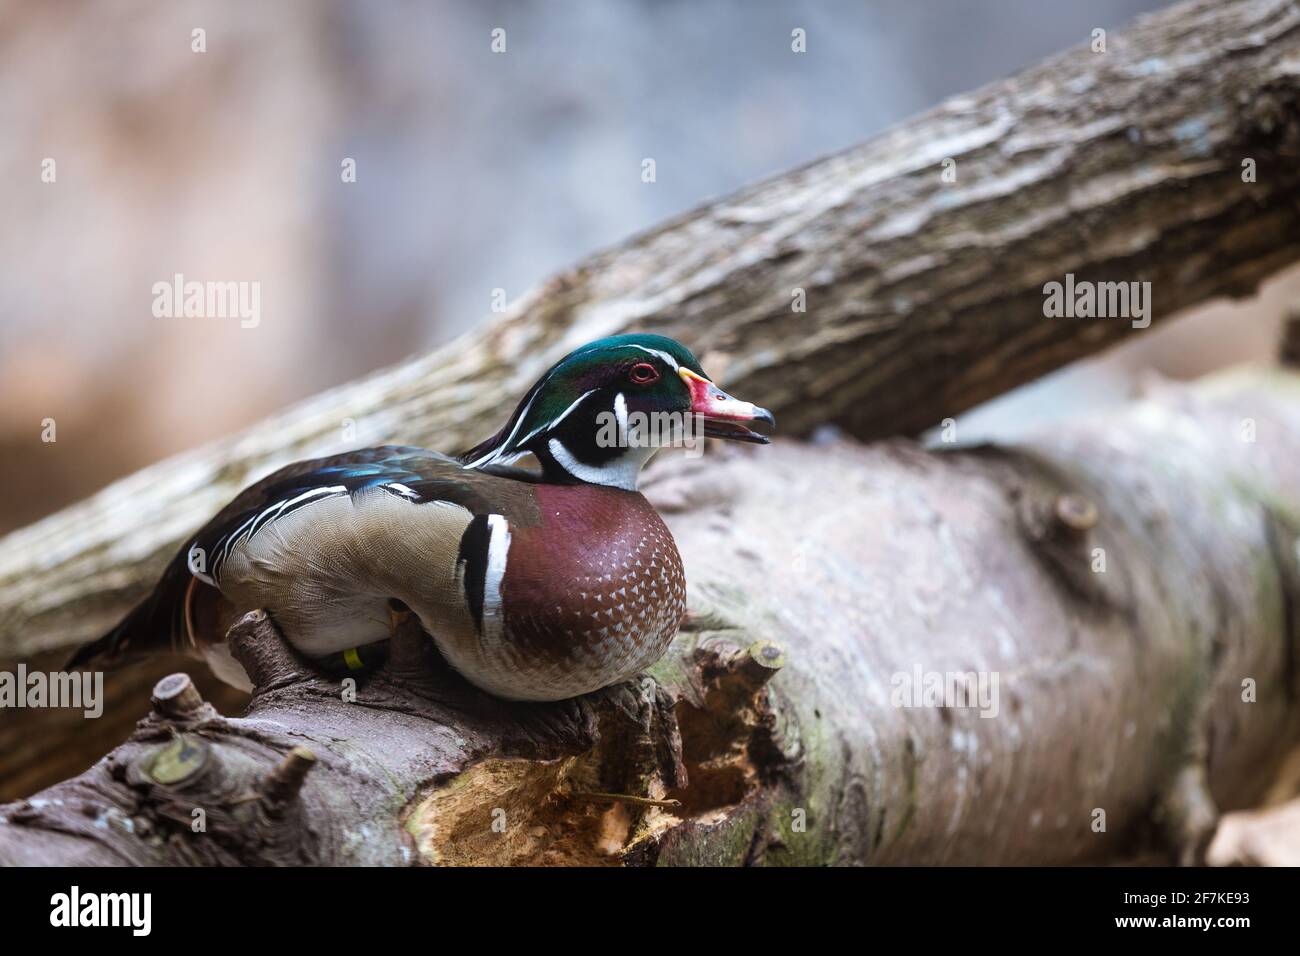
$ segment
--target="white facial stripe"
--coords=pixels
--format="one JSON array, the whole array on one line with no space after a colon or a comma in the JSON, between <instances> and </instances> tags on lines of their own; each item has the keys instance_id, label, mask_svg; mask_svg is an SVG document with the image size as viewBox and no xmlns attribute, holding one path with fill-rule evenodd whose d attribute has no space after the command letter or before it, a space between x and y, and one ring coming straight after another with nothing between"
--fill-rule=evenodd
<instances>
[{"instance_id":1,"label":"white facial stripe","mask_svg":"<svg viewBox=\"0 0 1300 956\"><path fill-rule=\"evenodd\" d=\"M537 388L520 414L513 429L504 441L499 446L478 459L463 466L465 468L474 468L497 461L514 440L515 436L526 419L536 398L544 389L544 384L554 373L554 368ZM539 426L522 439L518 444L525 444L542 431L559 423L584 399L595 390L589 390L572 403L554 422Z\"/></svg>"},{"instance_id":2,"label":"white facial stripe","mask_svg":"<svg viewBox=\"0 0 1300 956\"><path fill-rule=\"evenodd\" d=\"M619 343L619 344L603 346L574 353L572 357L576 357L607 349L634 348L658 357L675 370L679 370L680 366L676 359L668 353L661 350L651 348L633 343Z\"/></svg>"},{"instance_id":3,"label":"white facial stripe","mask_svg":"<svg viewBox=\"0 0 1300 956\"><path fill-rule=\"evenodd\" d=\"M638 345L632 345L631 347L636 348L653 355L657 356L676 371L680 369L679 363L669 354L660 350L653 349Z\"/></svg>"},{"instance_id":4,"label":"white facial stripe","mask_svg":"<svg viewBox=\"0 0 1300 956\"><path fill-rule=\"evenodd\" d=\"M468 469L476 468L494 461L501 455L501 451L505 446L504 442L502 445L489 451L483 456L462 466L463 468Z\"/></svg>"},{"instance_id":5,"label":"white facial stripe","mask_svg":"<svg viewBox=\"0 0 1300 956\"><path fill-rule=\"evenodd\" d=\"M614 410L619 428L619 434L626 436L628 425L628 413L626 400L624 394L620 392L616 397Z\"/></svg>"},{"instance_id":6,"label":"white facial stripe","mask_svg":"<svg viewBox=\"0 0 1300 956\"><path fill-rule=\"evenodd\" d=\"M623 393L619 393L616 397L614 410L621 440L628 442L630 447L635 447L638 436L634 436L629 429L629 418L626 399Z\"/></svg>"},{"instance_id":7,"label":"white facial stripe","mask_svg":"<svg viewBox=\"0 0 1300 956\"><path fill-rule=\"evenodd\" d=\"M558 426L577 406L597 390L593 389L587 391L577 399L559 416L552 422L542 425L535 429L518 442L521 445L525 444L542 431Z\"/></svg>"},{"instance_id":8,"label":"white facial stripe","mask_svg":"<svg viewBox=\"0 0 1300 956\"><path fill-rule=\"evenodd\" d=\"M501 589L506 569L511 535L507 518L498 514L487 515L489 531L489 541L487 554L482 615L484 639L497 643L501 642L503 622Z\"/></svg>"},{"instance_id":9,"label":"white facial stripe","mask_svg":"<svg viewBox=\"0 0 1300 956\"><path fill-rule=\"evenodd\" d=\"M512 441L527 417L537 396L543 391L539 386L533 393L528 402L521 411L512 430L502 443L475 461L465 464L464 468L475 468L494 461L510 446Z\"/></svg>"}]
</instances>

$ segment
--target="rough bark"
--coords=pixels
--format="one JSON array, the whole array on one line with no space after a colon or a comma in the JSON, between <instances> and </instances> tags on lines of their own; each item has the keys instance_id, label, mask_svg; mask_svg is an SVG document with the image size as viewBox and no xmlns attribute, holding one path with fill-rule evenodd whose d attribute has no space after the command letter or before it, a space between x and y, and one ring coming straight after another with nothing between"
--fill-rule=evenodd
<instances>
[{"instance_id":1,"label":"rough bark","mask_svg":"<svg viewBox=\"0 0 1300 956\"><path fill-rule=\"evenodd\" d=\"M600 335L631 329L671 334L695 349L727 385L777 411L785 435L802 435L826 421L861 439L912 433L1132 332L1126 320L1044 319L1042 286L1073 272L1079 280L1151 281L1156 320L1214 296L1247 294L1263 278L1300 256L1300 9L1290 0L1202 0L1146 17L1095 54L1085 43L1007 80L963 96L855 148L748 188L591 258L525 296L483 330L429 355L319 396L238 436L157 465L0 542L0 657L15 659L95 638L142 595L184 536L246 484L288 461L388 439L454 451L490 433L540 372L566 350ZM796 288L807 293L807 312L791 310ZM1255 182L1242 181L1244 159L1255 161ZM956 182L943 181L945 159L955 160Z\"/></svg>"},{"instance_id":2,"label":"rough bark","mask_svg":"<svg viewBox=\"0 0 1300 956\"><path fill-rule=\"evenodd\" d=\"M1189 387L1163 386L1123 411L1082 420L1016 447L926 451L907 441L714 449L697 461L679 459L661 468L647 489L667 518L689 569L691 619L651 678L560 705L509 705L472 690L431 655L429 642L408 631L348 702L338 677L313 672L257 614L236 626L231 643L259 686L245 718L223 719L178 686L162 687L132 740L80 777L0 810L0 862L653 863L1072 863L1129 854L1148 835L1175 860L1200 860L1219 810L1251 805L1300 733L1297 672L1300 514L1300 377L1279 372L1221 375ZM999 675L997 717L959 706L895 707L894 675L915 670ZM195 808L206 812L206 833L192 832ZM1243 700L1243 680L1254 681L1254 702Z\"/></svg>"}]
</instances>

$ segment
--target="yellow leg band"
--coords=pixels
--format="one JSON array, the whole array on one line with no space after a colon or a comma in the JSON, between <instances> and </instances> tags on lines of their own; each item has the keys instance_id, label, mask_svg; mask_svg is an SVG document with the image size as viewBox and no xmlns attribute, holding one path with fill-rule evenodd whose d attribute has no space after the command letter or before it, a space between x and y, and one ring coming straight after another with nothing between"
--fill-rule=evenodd
<instances>
[{"instance_id":1,"label":"yellow leg band","mask_svg":"<svg viewBox=\"0 0 1300 956\"><path fill-rule=\"evenodd\" d=\"M356 648L352 648L343 652L344 660L350 670L359 670L363 668L363 664L360 658Z\"/></svg>"}]
</instances>

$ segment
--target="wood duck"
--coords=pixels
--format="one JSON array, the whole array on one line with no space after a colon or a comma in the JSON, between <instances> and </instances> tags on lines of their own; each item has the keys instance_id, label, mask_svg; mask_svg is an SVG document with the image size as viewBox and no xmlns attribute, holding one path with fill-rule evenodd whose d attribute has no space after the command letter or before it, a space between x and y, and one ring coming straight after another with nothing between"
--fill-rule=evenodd
<instances>
[{"instance_id":1,"label":"wood duck","mask_svg":"<svg viewBox=\"0 0 1300 956\"><path fill-rule=\"evenodd\" d=\"M201 656L225 682L249 689L248 677L223 645L227 627L250 609L264 608L298 652L318 660L341 657L349 666L361 667L359 649L391 638L397 613L413 612L446 660L470 682L498 697L520 700L559 700L626 680L656 661L666 649L685 614L685 583L680 555L664 522L637 489L639 471L670 435L679 441L685 433L755 443L769 441L744 423L775 422L771 412L721 392L686 348L665 336L634 334L604 338L577 349L550 368L524 397L503 429L456 458L416 447L382 446L288 465L239 493L175 556L152 593L110 633L77 653L70 665L115 661L168 647ZM669 424L653 441L652 423ZM529 454L537 468L517 466Z\"/></svg>"}]
</instances>

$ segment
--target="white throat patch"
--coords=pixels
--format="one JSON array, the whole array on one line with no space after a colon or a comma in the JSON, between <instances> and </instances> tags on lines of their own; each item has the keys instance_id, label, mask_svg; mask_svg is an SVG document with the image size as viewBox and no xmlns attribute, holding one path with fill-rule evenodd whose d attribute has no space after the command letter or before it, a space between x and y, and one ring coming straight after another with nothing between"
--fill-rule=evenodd
<instances>
[{"instance_id":1,"label":"white throat patch","mask_svg":"<svg viewBox=\"0 0 1300 956\"><path fill-rule=\"evenodd\" d=\"M629 447L620 455L602 466L588 465L577 460L558 439L551 438L547 447L557 463L567 472L581 481L636 491L640 470L658 449L654 447Z\"/></svg>"}]
</instances>

